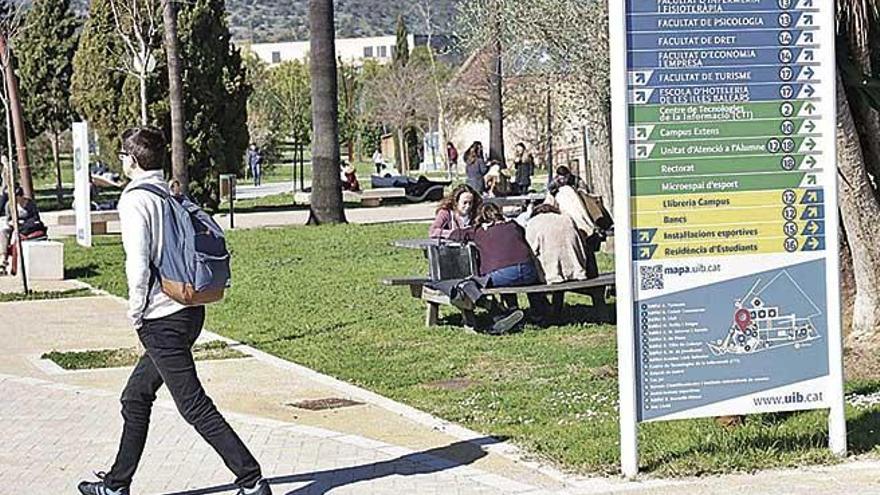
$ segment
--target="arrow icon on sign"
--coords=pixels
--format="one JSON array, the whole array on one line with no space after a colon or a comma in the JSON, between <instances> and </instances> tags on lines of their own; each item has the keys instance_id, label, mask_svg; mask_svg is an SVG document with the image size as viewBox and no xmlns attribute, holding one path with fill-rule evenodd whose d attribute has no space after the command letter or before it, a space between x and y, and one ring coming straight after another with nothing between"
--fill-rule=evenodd
<instances>
[{"instance_id":1,"label":"arrow icon on sign","mask_svg":"<svg viewBox=\"0 0 880 495\"><path fill-rule=\"evenodd\" d=\"M808 97L812 97L815 93L815 89L810 85L807 85L805 88L805 92Z\"/></svg>"},{"instance_id":2,"label":"arrow icon on sign","mask_svg":"<svg viewBox=\"0 0 880 495\"><path fill-rule=\"evenodd\" d=\"M819 240L815 237L810 237L807 241L804 249L809 248L809 250L816 250L819 246Z\"/></svg>"},{"instance_id":3,"label":"arrow icon on sign","mask_svg":"<svg viewBox=\"0 0 880 495\"><path fill-rule=\"evenodd\" d=\"M646 93L641 91L637 91L635 94L636 98L636 102L642 103L646 102Z\"/></svg>"},{"instance_id":4,"label":"arrow icon on sign","mask_svg":"<svg viewBox=\"0 0 880 495\"><path fill-rule=\"evenodd\" d=\"M807 61L813 61L814 59L814 54L813 50L805 50L804 53L804 60Z\"/></svg>"},{"instance_id":5,"label":"arrow icon on sign","mask_svg":"<svg viewBox=\"0 0 880 495\"><path fill-rule=\"evenodd\" d=\"M811 138L807 140L806 145L809 149L811 151L813 151L817 143Z\"/></svg>"},{"instance_id":6,"label":"arrow icon on sign","mask_svg":"<svg viewBox=\"0 0 880 495\"><path fill-rule=\"evenodd\" d=\"M643 158L647 157L648 155L648 147L646 146L638 146L637 149L637 156Z\"/></svg>"},{"instance_id":7,"label":"arrow icon on sign","mask_svg":"<svg viewBox=\"0 0 880 495\"><path fill-rule=\"evenodd\" d=\"M814 168L817 162L813 156L807 156L805 162L808 166L810 168Z\"/></svg>"},{"instance_id":8,"label":"arrow icon on sign","mask_svg":"<svg viewBox=\"0 0 880 495\"><path fill-rule=\"evenodd\" d=\"M813 0L804 0L803 7L812 7L813 5Z\"/></svg>"},{"instance_id":9,"label":"arrow icon on sign","mask_svg":"<svg viewBox=\"0 0 880 495\"><path fill-rule=\"evenodd\" d=\"M805 14L802 19L803 19L803 24L806 25L812 26L813 24L813 16L809 14Z\"/></svg>"},{"instance_id":10,"label":"arrow icon on sign","mask_svg":"<svg viewBox=\"0 0 880 495\"><path fill-rule=\"evenodd\" d=\"M819 226L817 222L813 221L809 221L806 226L804 231L810 234L814 234L819 230Z\"/></svg>"},{"instance_id":11,"label":"arrow icon on sign","mask_svg":"<svg viewBox=\"0 0 880 495\"><path fill-rule=\"evenodd\" d=\"M649 245L651 246L646 246L638 248L638 260L647 260L651 259L657 247L656 245Z\"/></svg>"},{"instance_id":12,"label":"arrow icon on sign","mask_svg":"<svg viewBox=\"0 0 880 495\"><path fill-rule=\"evenodd\" d=\"M813 43L814 41L814 36L812 32L806 32L804 35L804 42L807 43Z\"/></svg>"},{"instance_id":13,"label":"arrow icon on sign","mask_svg":"<svg viewBox=\"0 0 880 495\"><path fill-rule=\"evenodd\" d=\"M817 180L815 175L809 175L807 178L807 184L810 185L815 185Z\"/></svg>"},{"instance_id":14,"label":"arrow icon on sign","mask_svg":"<svg viewBox=\"0 0 880 495\"><path fill-rule=\"evenodd\" d=\"M637 137L640 138L647 138L647 129L643 127L638 127L637 130Z\"/></svg>"},{"instance_id":15,"label":"arrow icon on sign","mask_svg":"<svg viewBox=\"0 0 880 495\"><path fill-rule=\"evenodd\" d=\"M818 194L815 190L811 190L806 192L802 201L802 204L807 204L814 203L818 201Z\"/></svg>"},{"instance_id":16,"label":"arrow icon on sign","mask_svg":"<svg viewBox=\"0 0 880 495\"><path fill-rule=\"evenodd\" d=\"M644 84L646 81L645 74L643 73L637 73L635 77L635 83L638 84Z\"/></svg>"},{"instance_id":17,"label":"arrow icon on sign","mask_svg":"<svg viewBox=\"0 0 880 495\"><path fill-rule=\"evenodd\" d=\"M819 213L820 211L818 206L808 206L804 211L801 217L803 219L819 218Z\"/></svg>"},{"instance_id":18,"label":"arrow icon on sign","mask_svg":"<svg viewBox=\"0 0 880 495\"><path fill-rule=\"evenodd\" d=\"M805 129L809 132L811 132L815 130L816 126L812 121L807 121L804 126Z\"/></svg>"},{"instance_id":19,"label":"arrow icon on sign","mask_svg":"<svg viewBox=\"0 0 880 495\"><path fill-rule=\"evenodd\" d=\"M816 109L816 107L810 102L809 102L802 108L810 115L812 115Z\"/></svg>"}]
</instances>

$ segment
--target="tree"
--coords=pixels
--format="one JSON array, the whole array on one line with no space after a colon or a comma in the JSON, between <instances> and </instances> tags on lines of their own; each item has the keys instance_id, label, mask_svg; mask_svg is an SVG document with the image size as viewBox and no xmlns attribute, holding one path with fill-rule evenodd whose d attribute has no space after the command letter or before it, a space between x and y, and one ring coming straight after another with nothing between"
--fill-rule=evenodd
<instances>
[{"instance_id":1,"label":"tree","mask_svg":"<svg viewBox=\"0 0 880 495\"><path fill-rule=\"evenodd\" d=\"M185 121L181 68L177 24L177 6L173 0L164 0L163 12L164 34L164 44L168 69L170 114L171 124L171 154L172 176L178 183L182 194L188 194L189 175L186 165L185 134L184 127Z\"/></svg>"},{"instance_id":2,"label":"tree","mask_svg":"<svg viewBox=\"0 0 880 495\"><path fill-rule=\"evenodd\" d=\"M34 197L34 192L32 178L27 149L27 138L19 90L18 76L15 71L15 57L10 45L18 36L22 27L23 11L23 4L15 5L3 2L0 6L0 61L5 77L3 104L6 112L7 138L10 154L13 148L10 130L14 131L16 156L20 173L20 183L25 195L29 197Z\"/></svg>"},{"instance_id":3,"label":"tree","mask_svg":"<svg viewBox=\"0 0 880 495\"><path fill-rule=\"evenodd\" d=\"M120 69L135 77L139 85L140 117L140 124L145 125L149 124L148 105L148 81L156 67L156 57L155 52L159 49L161 25L158 0L109 0L109 5L117 35L121 40L126 53L118 58L121 63Z\"/></svg>"},{"instance_id":4,"label":"tree","mask_svg":"<svg viewBox=\"0 0 880 495\"><path fill-rule=\"evenodd\" d=\"M404 133L408 128L425 129L436 117L437 105L432 87L430 66L413 61L404 66L393 66L369 82L367 90L370 111L373 119L379 124L386 124L395 129L399 141L405 145L401 156L407 156ZM398 164L402 174L407 170L405 162Z\"/></svg>"},{"instance_id":5,"label":"tree","mask_svg":"<svg viewBox=\"0 0 880 495\"><path fill-rule=\"evenodd\" d=\"M188 118L186 142L190 194L200 203L214 209L219 203L219 173L239 173L243 170L244 156L249 140L247 121L247 100L250 90L240 52L232 43L223 0L194 0L181 4L178 13L178 30L183 79L184 113Z\"/></svg>"},{"instance_id":6,"label":"tree","mask_svg":"<svg viewBox=\"0 0 880 495\"><path fill-rule=\"evenodd\" d=\"M410 49L408 39L408 30L403 15L399 14L397 19L396 30L396 41L395 50L393 56L393 63L396 65L406 65L409 60Z\"/></svg>"},{"instance_id":7,"label":"tree","mask_svg":"<svg viewBox=\"0 0 880 495\"><path fill-rule=\"evenodd\" d=\"M74 68L71 89L71 100L76 111L88 121L90 127L98 136L99 160L118 167L117 153L120 146L119 136L127 128L141 119L141 101L139 80L124 70L122 58L126 57L127 52L123 40L119 37L109 0L91 0L88 17L81 32L78 47L73 60ZM151 122L161 125L167 112L165 100L166 91L159 78L149 78L148 93L148 114L152 116ZM164 63L164 55L157 61L157 67Z\"/></svg>"},{"instance_id":8,"label":"tree","mask_svg":"<svg viewBox=\"0 0 880 495\"><path fill-rule=\"evenodd\" d=\"M854 347L874 347L879 343L877 333L880 328L880 246L876 230L875 220L880 213L877 188L873 179L880 168L880 156L876 142L878 134L878 111L880 107L880 79L878 75L880 31L880 3L876 0L840 0L838 4L838 32L842 51L838 58L838 146L837 161L840 174L840 208L846 243L842 249L843 269L854 278L855 294L852 304L852 326L848 340ZM851 259L851 268L845 264Z\"/></svg>"},{"instance_id":9,"label":"tree","mask_svg":"<svg viewBox=\"0 0 880 495\"><path fill-rule=\"evenodd\" d=\"M69 127L74 115L70 100L71 81L73 74L73 59L77 46L79 21L71 10L69 0L43 0L34 3L25 20L27 27L23 32L19 44L19 72L23 89L22 101L27 123L32 136L46 133L50 136L56 181L56 195L59 206L63 201L62 174L59 153L59 136Z\"/></svg>"},{"instance_id":10,"label":"tree","mask_svg":"<svg viewBox=\"0 0 880 495\"><path fill-rule=\"evenodd\" d=\"M338 63L339 109L339 123L340 141L347 144L347 153L349 161L353 163L355 159L355 146L362 127L362 107L361 103L362 89L361 80L358 68L352 64L346 64L339 59Z\"/></svg>"},{"instance_id":11,"label":"tree","mask_svg":"<svg viewBox=\"0 0 880 495\"><path fill-rule=\"evenodd\" d=\"M335 47L334 12L332 0L310 0L309 5L310 44L311 54L310 63L313 133L312 148L313 180L309 224L342 223L346 222L343 208L339 167L337 66L336 68Z\"/></svg>"}]
</instances>

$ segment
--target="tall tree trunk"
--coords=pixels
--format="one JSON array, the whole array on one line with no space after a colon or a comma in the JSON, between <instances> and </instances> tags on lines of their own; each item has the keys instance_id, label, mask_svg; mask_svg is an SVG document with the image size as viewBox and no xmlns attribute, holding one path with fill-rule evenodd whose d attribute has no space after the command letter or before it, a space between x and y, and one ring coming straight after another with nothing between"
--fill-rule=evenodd
<instances>
[{"instance_id":1,"label":"tall tree trunk","mask_svg":"<svg viewBox=\"0 0 880 495\"><path fill-rule=\"evenodd\" d=\"M402 175L408 175L409 166L408 161L408 152L404 129L402 128L398 128L397 137L399 158L398 163L399 173Z\"/></svg>"},{"instance_id":2,"label":"tall tree trunk","mask_svg":"<svg viewBox=\"0 0 880 495\"><path fill-rule=\"evenodd\" d=\"M504 163L504 141L503 122L504 118L503 105L502 46L499 33L500 27L496 26L498 21L496 21L494 37L492 43L492 53L489 70L489 111L490 135L489 160L497 160Z\"/></svg>"},{"instance_id":3,"label":"tall tree trunk","mask_svg":"<svg viewBox=\"0 0 880 495\"><path fill-rule=\"evenodd\" d=\"M838 144L837 155L838 167L841 175L839 201L843 222L850 247L856 286L856 293L853 306L852 325L848 340L850 344L865 346L878 343L875 335L880 325L880 261L880 246L876 241L876 219L880 217L880 207L866 170L863 152L842 80L838 74L837 98L838 110L837 139Z\"/></svg>"},{"instance_id":4,"label":"tall tree trunk","mask_svg":"<svg viewBox=\"0 0 880 495\"><path fill-rule=\"evenodd\" d=\"M309 6L310 38L310 63L312 114L313 125L312 156L313 175L309 224L342 223L346 221L343 207L339 165L338 92L337 70L335 52L335 33L333 0L310 0Z\"/></svg>"},{"instance_id":5,"label":"tall tree trunk","mask_svg":"<svg viewBox=\"0 0 880 495\"><path fill-rule=\"evenodd\" d=\"M59 132L55 131L51 131L51 140L53 159L56 175L56 199L59 207L63 206L63 195L62 172L59 155Z\"/></svg>"},{"instance_id":6,"label":"tall tree trunk","mask_svg":"<svg viewBox=\"0 0 880 495\"><path fill-rule=\"evenodd\" d=\"M179 183L181 193L188 194L189 173L186 167L185 134L184 124L185 120L183 101L183 94L177 23L177 3L171 0L166 0L163 10L164 32L164 38L168 70L171 126L171 148L172 176Z\"/></svg>"},{"instance_id":7,"label":"tall tree trunk","mask_svg":"<svg viewBox=\"0 0 880 495\"><path fill-rule=\"evenodd\" d=\"M139 84L140 106L140 124L144 126L148 125L147 93L146 73L142 72L139 77Z\"/></svg>"},{"instance_id":8,"label":"tall tree trunk","mask_svg":"<svg viewBox=\"0 0 880 495\"><path fill-rule=\"evenodd\" d=\"M28 159L27 144L23 115L19 94L18 81L15 71L13 54L7 43L6 36L0 36L0 57L2 57L2 63L5 68L5 80L13 130L14 132L21 187L26 197L34 198L34 193L32 177Z\"/></svg>"}]
</instances>

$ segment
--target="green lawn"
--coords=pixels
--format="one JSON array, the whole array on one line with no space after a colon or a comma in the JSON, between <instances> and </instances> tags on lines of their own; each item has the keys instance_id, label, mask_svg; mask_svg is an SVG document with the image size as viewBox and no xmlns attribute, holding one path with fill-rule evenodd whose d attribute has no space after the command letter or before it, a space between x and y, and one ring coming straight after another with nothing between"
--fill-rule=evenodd
<instances>
[{"instance_id":1,"label":"green lawn","mask_svg":"<svg viewBox=\"0 0 880 495\"><path fill-rule=\"evenodd\" d=\"M586 298L573 298L563 317L571 323L549 328L526 327L522 333L499 337L469 334L455 325L425 329L423 306L402 288L385 288L377 282L384 276L421 275L426 269L422 253L388 246L392 239L424 236L426 225L404 225L303 227L229 232L233 261L234 284L225 301L210 307L207 326L219 333L491 435L507 436L535 455L577 472L617 473L618 457L615 327L575 322L591 312ZM822 412L752 415L743 428L723 429L709 419L644 424L640 429L642 469L655 475L664 476L742 471L834 461L826 446L826 414ZM67 273L119 295L125 295L121 245L117 237L99 237L91 251L68 242L65 250ZM851 452L871 452L880 441L879 407L847 408ZM880 388L880 382L874 380L848 384L848 391L872 392ZM459 323L460 318L446 311L447 323ZM603 257L602 263L607 270L611 261Z\"/></svg>"}]
</instances>

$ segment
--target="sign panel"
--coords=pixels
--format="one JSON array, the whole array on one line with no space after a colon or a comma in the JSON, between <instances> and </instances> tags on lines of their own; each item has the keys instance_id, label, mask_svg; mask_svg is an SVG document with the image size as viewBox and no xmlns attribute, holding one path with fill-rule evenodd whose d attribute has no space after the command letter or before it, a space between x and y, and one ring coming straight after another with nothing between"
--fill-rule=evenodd
<instances>
[{"instance_id":1,"label":"sign panel","mask_svg":"<svg viewBox=\"0 0 880 495\"><path fill-rule=\"evenodd\" d=\"M91 247L92 236L90 216L91 210L88 126L86 122L74 122L72 127L74 177L74 203L76 222L76 235L77 243L83 246Z\"/></svg>"},{"instance_id":2,"label":"sign panel","mask_svg":"<svg viewBox=\"0 0 880 495\"><path fill-rule=\"evenodd\" d=\"M612 6L612 75L615 145L615 177L616 208L619 225L617 244L622 423L801 409L833 408L832 434L843 434L838 275L835 140L834 3L809 0L628 0ZM624 383L624 366L631 384Z\"/></svg>"}]
</instances>

